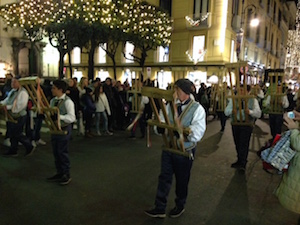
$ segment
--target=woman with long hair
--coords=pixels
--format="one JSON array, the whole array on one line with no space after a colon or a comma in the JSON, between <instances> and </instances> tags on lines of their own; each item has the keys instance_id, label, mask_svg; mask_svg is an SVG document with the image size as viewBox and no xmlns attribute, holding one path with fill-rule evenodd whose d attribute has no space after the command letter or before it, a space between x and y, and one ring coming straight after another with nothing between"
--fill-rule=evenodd
<instances>
[{"instance_id":1,"label":"woman with long hair","mask_svg":"<svg viewBox=\"0 0 300 225\"><path fill-rule=\"evenodd\" d=\"M105 134L109 135L113 135L113 133L108 130L108 120L107 113L110 117L111 113L110 108L107 97L103 90L103 86L101 84L95 88L94 95L94 100L96 108L95 116L96 118L96 131L98 136L102 135L101 134L100 129L100 120L102 117L103 121L103 130Z\"/></svg>"}]
</instances>

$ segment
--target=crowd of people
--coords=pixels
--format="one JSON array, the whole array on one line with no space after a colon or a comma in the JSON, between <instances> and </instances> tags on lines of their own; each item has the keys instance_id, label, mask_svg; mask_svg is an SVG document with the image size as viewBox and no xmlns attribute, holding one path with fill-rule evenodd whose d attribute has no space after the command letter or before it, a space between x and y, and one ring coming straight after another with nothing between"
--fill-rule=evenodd
<instances>
[{"instance_id":1,"label":"crowd of people","mask_svg":"<svg viewBox=\"0 0 300 225\"><path fill-rule=\"evenodd\" d=\"M130 113L132 103L137 96L129 94L130 86L127 80L123 83L107 77L104 82L97 78L90 82L84 77L79 81L75 78L51 81L45 80L41 86L46 97L50 103L50 107L59 107L60 117L53 115L53 121L60 121L62 130L66 132L65 136L54 134L50 135L56 170L56 174L46 180L58 182L63 185L69 184L71 180L70 171L70 162L68 154L68 147L72 132L76 126L77 134L89 138L104 135L113 135L116 130L125 130L129 124L133 125L130 138L135 138L136 123L132 124L136 115ZM237 89L224 86L227 97L224 101L225 107L213 116L218 116L221 122L221 128L220 132L224 132L227 118L231 116L233 141L236 147L237 161L231 164L231 167L245 174L249 149L250 139L256 119L261 118L265 114L269 114L270 131L273 140L277 134L281 134L284 121L289 129L298 130L298 124L286 118L285 112L295 110L295 120L300 120L298 96L290 89L285 89L284 85L275 84L275 87L243 86ZM175 82L174 86L178 107L178 114L184 127L191 129L192 133L184 137L185 147L192 157L188 158L171 153L163 151L161 172L155 202L155 208L144 211L148 216L161 218L165 217L165 210L167 202L167 197L171 186L173 172L176 178L176 205L169 214L172 218L180 216L184 211L191 168L196 145L202 138L206 128L207 118L211 112L210 108L212 100L221 105L221 99L212 99L214 89L202 83L198 91L195 85L187 79L180 79ZM7 156L17 156L19 143L25 146L25 156L32 155L37 145L46 145L45 141L41 139L40 131L45 116L32 110L33 104L25 88L20 85L19 78L7 75L5 84L1 90L2 96L1 103L4 107L17 122L7 121L7 125L4 144L9 146L9 150L3 154ZM142 107L141 117L139 117L141 134L141 138L145 137L147 122L152 116L149 99L140 95ZM229 95L253 96L240 105L235 104L235 99ZM274 103L269 92L271 88L275 88L277 93L282 94ZM299 132L294 131L293 142L297 151L300 140ZM148 79L143 82L139 81L141 86L154 86L152 80ZM236 122L243 122L249 119L249 123L236 125ZM300 213L299 206L293 210ZM164 134L165 130L158 132ZM275 105L276 111L272 110ZM237 113L238 109L242 113Z\"/></svg>"}]
</instances>

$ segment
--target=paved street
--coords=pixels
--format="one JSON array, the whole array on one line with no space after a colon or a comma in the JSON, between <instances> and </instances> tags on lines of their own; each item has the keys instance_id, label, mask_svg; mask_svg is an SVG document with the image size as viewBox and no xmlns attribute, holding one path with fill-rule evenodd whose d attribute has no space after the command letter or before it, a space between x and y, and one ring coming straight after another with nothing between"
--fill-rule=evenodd
<instances>
[{"instance_id":1,"label":"paved street","mask_svg":"<svg viewBox=\"0 0 300 225\"><path fill-rule=\"evenodd\" d=\"M38 147L35 153L27 158L22 157L25 151L21 146L18 158L8 158L0 157L0 225L150 225L154 224L159 225L261 225L297 225L298 215L283 208L272 193L282 178L278 174L272 175L263 171L261 162L256 155L256 152L270 136L268 126L265 121L258 120L251 141L251 146L246 174L242 176L229 166L236 160L235 151L229 121L223 134L219 133L220 127L218 120L209 122L205 136L199 144L193 167L185 213L177 219L157 219L149 218L142 211L153 206L160 166L160 147L162 143L161 137L152 135L152 147L147 149L145 140L140 139L132 140L128 139L129 133L122 131L117 132L112 136L103 136L90 139L74 135L70 146L71 170L72 182L67 186L60 186L55 183L47 183L45 178L55 174L53 158L49 140L49 134L43 133L42 137L48 142L46 146ZM174 207L174 184L169 197L168 210ZM1 146L1 153L5 152L5 147Z\"/></svg>"}]
</instances>

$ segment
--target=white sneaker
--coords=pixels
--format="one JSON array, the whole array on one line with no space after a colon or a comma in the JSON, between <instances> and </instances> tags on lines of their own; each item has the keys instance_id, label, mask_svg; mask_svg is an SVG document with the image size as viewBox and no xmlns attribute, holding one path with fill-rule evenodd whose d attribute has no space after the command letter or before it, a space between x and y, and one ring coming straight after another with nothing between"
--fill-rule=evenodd
<instances>
[{"instance_id":1,"label":"white sneaker","mask_svg":"<svg viewBox=\"0 0 300 225\"><path fill-rule=\"evenodd\" d=\"M3 141L3 145L9 147L11 146L11 143L9 138L7 138Z\"/></svg>"},{"instance_id":2,"label":"white sneaker","mask_svg":"<svg viewBox=\"0 0 300 225\"><path fill-rule=\"evenodd\" d=\"M97 131L97 136L101 136L101 132L99 131Z\"/></svg>"},{"instance_id":3,"label":"white sneaker","mask_svg":"<svg viewBox=\"0 0 300 225\"><path fill-rule=\"evenodd\" d=\"M109 131L106 131L105 134L110 135L110 136L114 134L113 133Z\"/></svg>"},{"instance_id":4,"label":"white sneaker","mask_svg":"<svg viewBox=\"0 0 300 225\"><path fill-rule=\"evenodd\" d=\"M37 145L35 141L33 140L32 139L31 143L33 147L36 147Z\"/></svg>"},{"instance_id":5,"label":"white sneaker","mask_svg":"<svg viewBox=\"0 0 300 225\"><path fill-rule=\"evenodd\" d=\"M46 142L44 140L40 139L37 141L37 144L42 145L46 145Z\"/></svg>"}]
</instances>

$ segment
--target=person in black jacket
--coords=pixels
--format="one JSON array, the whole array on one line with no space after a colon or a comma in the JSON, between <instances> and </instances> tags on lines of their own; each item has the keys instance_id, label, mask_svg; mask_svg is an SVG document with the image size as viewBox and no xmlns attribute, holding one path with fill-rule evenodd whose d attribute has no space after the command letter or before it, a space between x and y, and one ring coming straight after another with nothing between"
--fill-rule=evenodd
<instances>
[{"instance_id":1,"label":"person in black jacket","mask_svg":"<svg viewBox=\"0 0 300 225\"><path fill-rule=\"evenodd\" d=\"M92 95L93 93L91 88L87 87L85 88L86 92L86 93L82 95L81 99L83 106L83 117L85 121L85 137L93 137L92 132L91 134L92 118L94 111L95 113L96 108L93 101Z\"/></svg>"}]
</instances>

